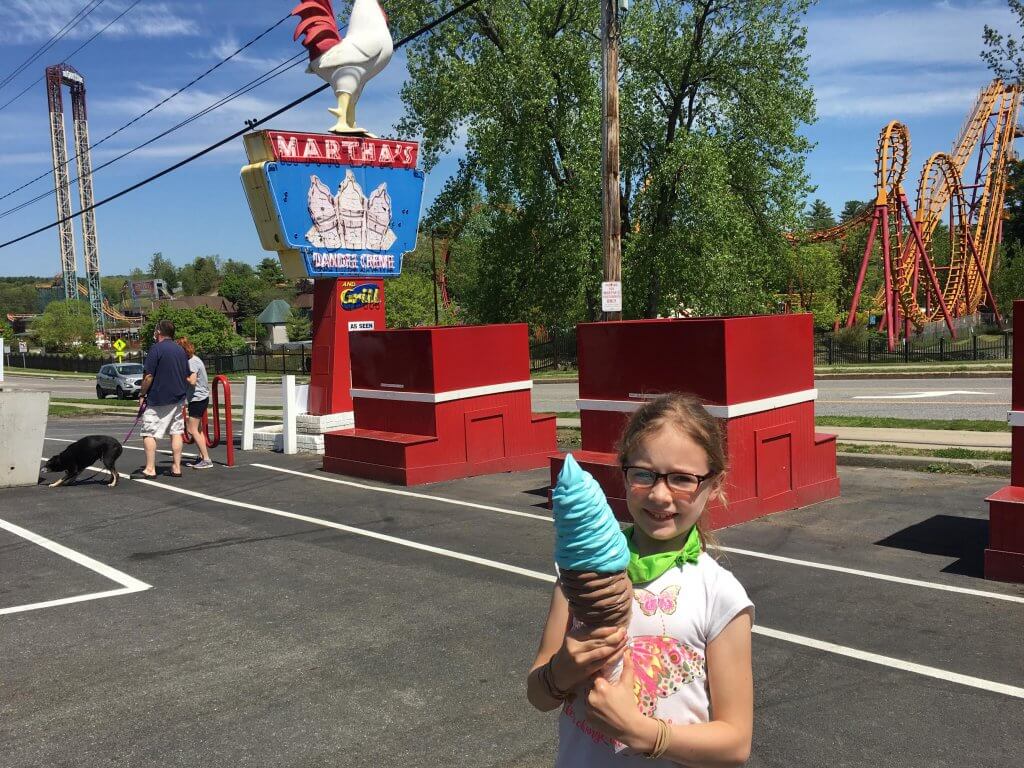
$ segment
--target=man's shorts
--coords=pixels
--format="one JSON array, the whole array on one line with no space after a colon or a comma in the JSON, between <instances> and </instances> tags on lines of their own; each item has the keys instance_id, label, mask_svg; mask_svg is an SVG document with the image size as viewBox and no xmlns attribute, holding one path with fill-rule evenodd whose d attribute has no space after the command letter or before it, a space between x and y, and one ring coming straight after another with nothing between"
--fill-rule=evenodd
<instances>
[{"instance_id":1,"label":"man's shorts","mask_svg":"<svg viewBox=\"0 0 1024 768\"><path fill-rule=\"evenodd\" d=\"M168 435L182 435L184 431L183 403L167 405L148 406L143 414L141 432L142 437L151 437L160 439Z\"/></svg>"}]
</instances>

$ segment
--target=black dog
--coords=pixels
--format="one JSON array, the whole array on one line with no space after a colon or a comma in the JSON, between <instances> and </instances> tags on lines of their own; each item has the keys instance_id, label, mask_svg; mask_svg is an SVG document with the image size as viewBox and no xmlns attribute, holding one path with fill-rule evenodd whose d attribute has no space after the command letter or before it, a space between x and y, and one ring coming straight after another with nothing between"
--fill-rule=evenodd
<instances>
[{"instance_id":1,"label":"black dog","mask_svg":"<svg viewBox=\"0 0 1024 768\"><path fill-rule=\"evenodd\" d=\"M85 437L68 446L65 450L49 459L43 468L47 471L64 471L65 475L49 486L54 487L68 483L99 459L111 475L110 487L116 486L119 478L115 463L122 452L122 444L112 436L94 435Z\"/></svg>"}]
</instances>

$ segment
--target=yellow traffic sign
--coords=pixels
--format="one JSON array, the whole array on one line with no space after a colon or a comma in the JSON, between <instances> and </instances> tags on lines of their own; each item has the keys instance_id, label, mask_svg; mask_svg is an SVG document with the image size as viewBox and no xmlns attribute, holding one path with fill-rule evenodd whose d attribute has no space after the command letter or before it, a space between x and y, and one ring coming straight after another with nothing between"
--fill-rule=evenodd
<instances>
[{"instance_id":1,"label":"yellow traffic sign","mask_svg":"<svg viewBox=\"0 0 1024 768\"><path fill-rule=\"evenodd\" d=\"M112 343L112 347L119 353L124 351L127 346L126 342L122 339L118 338Z\"/></svg>"}]
</instances>

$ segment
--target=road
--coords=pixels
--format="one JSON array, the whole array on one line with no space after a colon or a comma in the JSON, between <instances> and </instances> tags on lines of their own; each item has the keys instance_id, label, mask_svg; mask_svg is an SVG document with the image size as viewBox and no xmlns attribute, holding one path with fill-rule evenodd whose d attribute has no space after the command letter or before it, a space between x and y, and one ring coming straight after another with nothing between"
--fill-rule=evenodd
<instances>
[{"instance_id":1,"label":"road","mask_svg":"<svg viewBox=\"0 0 1024 768\"><path fill-rule=\"evenodd\" d=\"M819 393L816 411L819 415L849 415L898 417L903 418L1004 420L1010 404L1010 378L922 378L918 379L893 379L821 380L817 382ZM7 374L7 382L25 389L50 392L54 398L89 398L95 396L93 380L66 378L48 378ZM535 411L575 412L578 384L536 384L533 391L533 403ZM257 387L257 404L262 405L280 405L280 387L271 383L259 383Z\"/></svg>"}]
</instances>

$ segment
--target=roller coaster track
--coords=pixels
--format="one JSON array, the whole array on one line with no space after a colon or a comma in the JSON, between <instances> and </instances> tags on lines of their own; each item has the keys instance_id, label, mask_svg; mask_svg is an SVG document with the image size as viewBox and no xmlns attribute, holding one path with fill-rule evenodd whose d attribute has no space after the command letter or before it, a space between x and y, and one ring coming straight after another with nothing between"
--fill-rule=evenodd
<instances>
[{"instance_id":1,"label":"roller coaster track","mask_svg":"<svg viewBox=\"0 0 1024 768\"><path fill-rule=\"evenodd\" d=\"M106 298L103 298L102 310L105 316L110 319L125 324L141 324L141 318L128 316L115 309ZM85 286L79 283L78 288L79 295L88 298L90 293Z\"/></svg>"},{"instance_id":2,"label":"roller coaster track","mask_svg":"<svg viewBox=\"0 0 1024 768\"><path fill-rule=\"evenodd\" d=\"M1001 237L1008 162L1014 159L1013 140L1018 136L1017 121L1021 98L1020 87L995 80L981 91L949 153L935 153L924 163L918 185L916 210L912 213L902 186L910 156L910 135L905 125L893 120L880 133L876 155L876 204L839 226L788 237L793 242L828 242L846 239L852 232L870 223L870 230L847 323L854 323L864 278L877 232L881 233L884 283L871 305L883 311L891 347L902 319L905 334L936 320L944 320L955 336L953 319L973 314L984 303L997 312L989 284ZM948 214L950 238L950 264L938 267L934 264L932 242L936 229Z\"/></svg>"}]
</instances>

